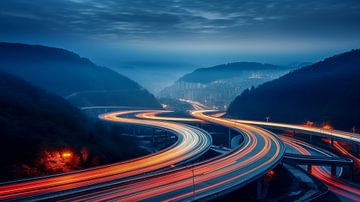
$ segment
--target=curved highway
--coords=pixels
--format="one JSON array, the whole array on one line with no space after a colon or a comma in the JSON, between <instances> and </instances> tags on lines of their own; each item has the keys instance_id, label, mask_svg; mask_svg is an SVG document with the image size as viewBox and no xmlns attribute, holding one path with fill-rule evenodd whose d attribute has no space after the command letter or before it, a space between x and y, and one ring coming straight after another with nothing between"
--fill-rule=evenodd
<instances>
[{"instance_id":1,"label":"curved highway","mask_svg":"<svg viewBox=\"0 0 360 202\"><path fill-rule=\"evenodd\" d=\"M339 178L331 176L329 169L325 166L314 166L311 174L323 181L328 186L329 190L335 193L340 197L346 200L357 201L360 199L360 190L359 186L349 183ZM292 138L284 136L280 136L281 138L287 146L287 147L291 149L293 153L296 153L309 156L314 155L319 156L330 157L334 156L328 152L319 149L305 142Z\"/></svg>"},{"instance_id":2,"label":"curved highway","mask_svg":"<svg viewBox=\"0 0 360 202\"><path fill-rule=\"evenodd\" d=\"M326 166L314 166L312 174L320 179L325 182L328 186L330 190L344 198L352 200L358 199L360 196L359 187L355 185L349 183L343 180L331 176L329 170ZM289 137L281 136L281 140L286 144L287 148L293 150L293 153L298 153L304 155L320 156L329 157L335 157L331 153L324 151L309 144L305 142ZM185 119L181 118L158 116L159 113L144 113L143 119L144 118L159 120L163 119L177 121L190 121L189 119ZM353 159L355 163L359 164L359 159L353 156L336 141L334 141L334 147L339 151L345 155ZM286 126L287 129L291 127L300 128L298 126L287 124L276 124L276 126ZM221 117L225 113L218 113L210 115L216 118ZM311 128L299 126L303 130L308 129L313 129ZM240 120L234 120L241 123L246 121ZM194 119L194 121L198 121L200 119ZM263 124L266 122L261 122L258 124ZM165 111L162 113L169 112L170 111Z\"/></svg>"},{"instance_id":3,"label":"curved highway","mask_svg":"<svg viewBox=\"0 0 360 202\"><path fill-rule=\"evenodd\" d=\"M57 192L56 196L66 193L66 190L71 190L71 192L77 192L84 191L80 188L87 186L83 189L90 190L89 186L96 185L99 187L99 183L105 186L107 182L122 179L127 179L134 176L157 170L190 160L202 154L208 150L211 145L211 136L204 132L193 127L182 124L159 121L142 120L131 118L125 118L121 116L128 116L135 113L143 113L160 112L157 110L133 110L129 111L115 112L100 115L99 117L104 120L132 124L137 124L161 128L173 132L178 136L178 140L175 144L168 148L159 152L136 159L80 171L44 177L28 179L0 184L0 200L13 199L20 199L26 197L34 197L34 195L47 194Z\"/></svg>"},{"instance_id":4,"label":"curved highway","mask_svg":"<svg viewBox=\"0 0 360 202\"><path fill-rule=\"evenodd\" d=\"M197 118L232 128L242 133L244 138L243 143L232 152L189 167L181 168L155 175L142 180L116 186L114 186L110 189L104 189L89 193L68 198L64 201L107 201L111 200L118 201L138 201L142 200L161 201L195 200L226 192L244 185L255 180L268 172L279 163L284 153L285 148L279 138L265 130L255 127L205 115L204 113L210 111L195 111L191 113Z\"/></svg>"},{"instance_id":5,"label":"curved highway","mask_svg":"<svg viewBox=\"0 0 360 202\"><path fill-rule=\"evenodd\" d=\"M276 129L287 130L294 130L298 131L302 133L313 135L330 138L336 139L347 142L353 143L360 144L360 134L353 133L342 131L329 129L325 129L314 127L305 126L299 125L288 124L269 122L256 121L240 120L234 120L237 122L245 124L248 124L260 126L266 128Z\"/></svg>"},{"instance_id":6,"label":"curved highway","mask_svg":"<svg viewBox=\"0 0 360 202\"><path fill-rule=\"evenodd\" d=\"M162 116L158 116L158 114L160 114L172 112L173 111L165 110L154 111L143 113L137 115L138 118L147 119L157 120L168 121L172 121L189 122L205 122L201 120L200 119L190 118L170 117Z\"/></svg>"}]
</instances>

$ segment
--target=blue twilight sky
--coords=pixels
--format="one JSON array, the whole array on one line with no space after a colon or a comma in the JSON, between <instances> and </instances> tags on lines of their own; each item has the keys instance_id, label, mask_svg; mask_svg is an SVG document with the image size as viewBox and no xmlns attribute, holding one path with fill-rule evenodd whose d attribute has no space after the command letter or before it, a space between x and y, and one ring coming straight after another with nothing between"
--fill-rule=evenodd
<instances>
[{"instance_id":1,"label":"blue twilight sky","mask_svg":"<svg viewBox=\"0 0 360 202\"><path fill-rule=\"evenodd\" d=\"M204 66L235 61L256 61L283 64L295 62L311 62L333 54L360 47L360 0L354 0L222 0L0 0L0 41L20 42L47 45L65 48L76 52L83 56L89 57L98 64L115 67L136 61L180 62L184 66L191 64L198 66Z\"/></svg>"}]
</instances>

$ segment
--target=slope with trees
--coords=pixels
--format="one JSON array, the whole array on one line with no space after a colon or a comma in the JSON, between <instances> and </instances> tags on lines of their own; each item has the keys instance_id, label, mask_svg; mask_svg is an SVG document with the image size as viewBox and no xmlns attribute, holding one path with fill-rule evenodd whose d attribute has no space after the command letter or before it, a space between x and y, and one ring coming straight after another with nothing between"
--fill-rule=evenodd
<instances>
[{"instance_id":1,"label":"slope with trees","mask_svg":"<svg viewBox=\"0 0 360 202\"><path fill-rule=\"evenodd\" d=\"M326 59L322 61L291 72L275 80L266 83L255 88L247 89L232 102L228 110L228 114L234 117L246 119L264 120L268 116L273 121L287 122L292 123L302 123L309 120L320 123L329 122L337 128L349 131L353 126L360 127L360 121L359 117L360 111L360 50L358 49L338 55Z\"/></svg>"},{"instance_id":2,"label":"slope with trees","mask_svg":"<svg viewBox=\"0 0 360 202\"><path fill-rule=\"evenodd\" d=\"M99 105L111 105L134 106L157 108L160 106L154 96L135 82L105 67L97 66L89 60L67 50L36 45L32 45L9 43L0 43L0 70L10 73L22 78L36 86L38 86L48 91L66 98L75 105L81 107Z\"/></svg>"}]
</instances>

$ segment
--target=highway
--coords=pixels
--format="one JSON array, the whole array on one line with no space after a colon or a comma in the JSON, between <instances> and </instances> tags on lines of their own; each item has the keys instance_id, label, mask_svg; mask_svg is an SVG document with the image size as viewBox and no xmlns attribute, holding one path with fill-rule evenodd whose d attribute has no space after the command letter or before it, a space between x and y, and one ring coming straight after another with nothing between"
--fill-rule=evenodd
<instances>
[{"instance_id":1,"label":"highway","mask_svg":"<svg viewBox=\"0 0 360 202\"><path fill-rule=\"evenodd\" d=\"M336 194L341 198L345 200L355 201L359 201L360 197L360 187L356 185L347 182L337 177L331 176L330 172L328 167L324 166L313 166L311 175L312 173L316 177L323 181L328 187L330 191L334 192ZM332 154L326 151L322 150L307 143L293 138L284 136L280 136L283 141L287 147L287 151L292 150L288 152L295 153L310 156L337 157ZM339 174L343 173L341 168L339 173Z\"/></svg>"},{"instance_id":2,"label":"highway","mask_svg":"<svg viewBox=\"0 0 360 202\"><path fill-rule=\"evenodd\" d=\"M171 117L161 116L157 116L160 114L169 113L173 111L165 110L153 111L139 114L135 115L139 118L146 119L158 120L167 121L187 122L205 122L200 119L190 118Z\"/></svg>"},{"instance_id":3,"label":"highway","mask_svg":"<svg viewBox=\"0 0 360 202\"><path fill-rule=\"evenodd\" d=\"M359 187L338 178L332 177L330 174L329 168L325 166L314 166L312 174L323 181L328 185L329 189L341 197L350 200L354 200L360 198L359 191ZM282 141L286 144L287 150L293 150L293 153L297 153L311 156L328 158L329 157L337 157L332 154L323 150L313 146L307 143L293 138L281 136ZM355 163L359 164L359 159L353 156L336 141L334 141L334 147L339 151L345 155L353 159ZM182 118L164 117L157 116L161 113L154 113L150 114L147 114L146 118L154 119L159 120L164 118L169 120L182 121ZM277 127L286 127L280 129L284 129L294 128L299 129L299 126L295 125L274 123L264 122L260 122L255 125L263 125L264 123L273 125L273 124ZM210 115L215 118L221 117L225 113L218 113ZM314 128L304 127L300 126L301 130L314 130ZM244 122L249 123L249 121L231 119L232 121L244 123ZM255 124L252 121L251 124ZM196 121L200 119L195 119ZM347 133L339 131L342 133Z\"/></svg>"},{"instance_id":4,"label":"highway","mask_svg":"<svg viewBox=\"0 0 360 202\"><path fill-rule=\"evenodd\" d=\"M360 144L360 134L330 129L326 129L314 127L298 125L288 124L269 122L256 121L242 120L234 120L237 122L245 124L257 125L258 126L271 129L290 130L292 130L307 134L330 138L341 141L353 143Z\"/></svg>"},{"instance_id":5,"label":"highway","mask_svg":"<svg viewBox=\"0 0 360 202\"><path fill-rule=\"evenodd\" d=\"M87 190L92 188L88 186L96 185L96 187L102 186L106 186L106 183L115 180L128 179L135 176L154 171L167 167L188 161L201 155L209 149L212 143L211 136L202 130L199 130L193 127L182 124L159 121L141 120L133 118L126 118L122 116L130 116L130 114L160 112L156 110L131 110L125 111L108 113L98 116L103 120L122 123L142 125L160 128L173 132L178 136L177 142L173 145L156 153L132 160L122 162L93 168L65 174L42 177L2 183L0 185L0 200L11 199L20 199L26 197L34 198L34 196L44 194L48 197L50 193L57 193L57 195L83 191L82 187ZM41 199L40 195L37 199ZM67 190L72 190L67 192Z\"/></svg>"},{"instance_id":6,"label":"highway","mask_svg":"<svg viewBox=\"0 0 360 202\"><path fill-rule=\"evenodd\" d=\"M142 200L149 201L183 201L200 199L226 193L228 191L245 185L255 180L268 172L279 163L284 153L285 148L279 138L265 130L255 127L205 115L206 111L195 111L191 113L197 118L201 119L232 128L242 133L244 137L243 143L233 151L206 161L182 168L176 169L152 176L148 178L125 184L120 184L109 189L101 189L97 191L85 194L80 194L66 199L63 201L106 201L110 200L121 201L138 201Z\"/></svg>"},{"instance_id":7,"label":"highway","mask_svg":"<svg viewBox=\"0 0 360 202\"><path fill-rule=\"evenodd\" d=\"M175 133L178 137L178 141L169 147L156 153L132 160L70 173L5 183L0 184L0 200L15 199L29 199L33 200L48 199L66 201L107 201L111 200L120 201L186 201L210 198L224 194L252 182L266 174L280 162L285 152L285 143L293 152L305 155L330 155L308 144L292 138L279 138L274 134L257 126L264 124L244 123L248 121L221 118L222 113L214 114L215 110L195 110L190 112L194 118L187 118L159 116L159 114L171 112L164 110L128 110L101 114L99 118L108 121L125 124L133 124L164 129ZM207 160L186 166L181 165L204 154L211 146L211 136L204 131L191 126L175 122L203 122L228 127L239 132L243 141L231 151ZM348 199L353 199L359 197L359 189L338 178L331 177L328 170L325 166L314 166L313 174L327 184L332 191ZM198 109L204 107L195 103ZM288 128L293 125L284 124Z\"/></svg>"},{"instance_id":8,"label":"highway","mask_svg":"<svg viewBox=\"0 0 360 202\"><path fill-rule=\"evenodd\" d=\"M331 176L330 172L328 167L324 166L314 166L312 174L321 180L326 183L330 190L337 194L341 198L346 200L359 201L360 195L359 186L347 182L338 178ZM313 135L317 135L318 133L322 133L326 135L326 137L334 137L338 139L345 140L349 142L353 142L357 143L360 136L359 134L349 133L341 131L335 130L326 130L312 127L295 125L278 123L265 122L251 121L241 120L227 119L229 120L241 123L256 125L263 127L266 126L272 128L286 130L295 130ZM282 141L286 144L287 150L292 150L300 154L312 156L327 157L335 157L334 155L311 145L302 141L287 137L281 136ZM347 156L353 160L355 164L360 165L360 160L351 154L336 141L333 142L334 148L344 155ZM194 109L203 108L203 105L200 106L197 102L192 102L186 101L193 105ZM226 113L216 113L211 116L217 118L222 116ZM153 115L149 118L154 118L155 115ZM348 136L350 137L343 137Z\"/></svg>"}]
</instances>

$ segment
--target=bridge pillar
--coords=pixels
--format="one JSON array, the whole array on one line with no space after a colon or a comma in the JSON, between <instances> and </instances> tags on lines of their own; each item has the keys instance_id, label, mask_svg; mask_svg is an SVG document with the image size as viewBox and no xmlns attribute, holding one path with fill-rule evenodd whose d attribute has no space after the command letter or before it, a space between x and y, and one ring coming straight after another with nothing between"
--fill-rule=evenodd
<instances>
[{"instance_id":1,"label":"bridge pillar","mask_svg":"<svg viewBox=\"0 0 360 202\"><path fill-rule=\"evenodd\" d=\"M337 169L336 165L331 165L331 176L336 177L336 169L337 171L336 167Z\"/></svg>"},{"instance_id":2,"label":"bridge pillar","mask_svg":"<svg viewBox=\"0 0 360 202\"><path fill-rule=\"evenodd\" d=\"M351 182L353 179L353 171L354 173L353 168L353 164L348 167L349 171L348 173L349 173L348 177Z\"/></svg>"},{"instance_id":3,"label":"bridge pillar","mask_svg":"<svg viewBox=\"0 0 360 202\"><path fill-rule=\"evenodd\" d=\"M310 143L313 143L313 135L309 135L309 139Z\"/></svg>"},{"instance_id":4,"label":"bridge pillar","mask_svg":"<svg viewBox=\"0 0 360 202\"><path fill-rule=\"evenodd\" d=\"M231 148L231 128L228 128L228 143L230 150Z\"/></svg>"},{"instance_id":5,"label":"bridge pillar","mask_svg":"<svg viewBox=\"0 0 360 202\"><path fill-rule=\"evenodd\" d=\"M331 145L333 148L334 144L334 141L331 137L330 142L331 140Z\"/></svg>"},{"instance_id":6,"label":"bridge pillar","mask_svg":"<svg viewBox=\"0 0 360 202\"><path fill-rule=\"evenodd\" d=\"M264 198L265 196L265 190L264 177L259 178L256 182L256 199L259 200Z\"/></svg>"},{"instance_id":7,"label":"bridge pillar","mask_svg":"<svg viewBox=\"0 0 360 202\"><path fill-rule=\"evenodd\" d=\"M155 144L155 130L153 127L151 133L152 139L152 143Z\"/></svg>"},{"instance_id":8,"label":"bridge pillar","mask_svg":"<svg viewBox=\"0 0 360 202\"><path fill-rule=\"evenodd\" d=\"M357 144L355 144L353 145L354 149L354 153L358 153L356 154L360 153L360 146Z\"/></svg>"},{"instance_id":9,"label":"bridge pillar","mask_svg":"<svg viewBox=\"0 0 360 202\"><path fill-rule=\"evenodd\" d=\"M307 166L307 170L311 175L312 173L312 165L308 164Z\"/></svg>"}]
</instances>

